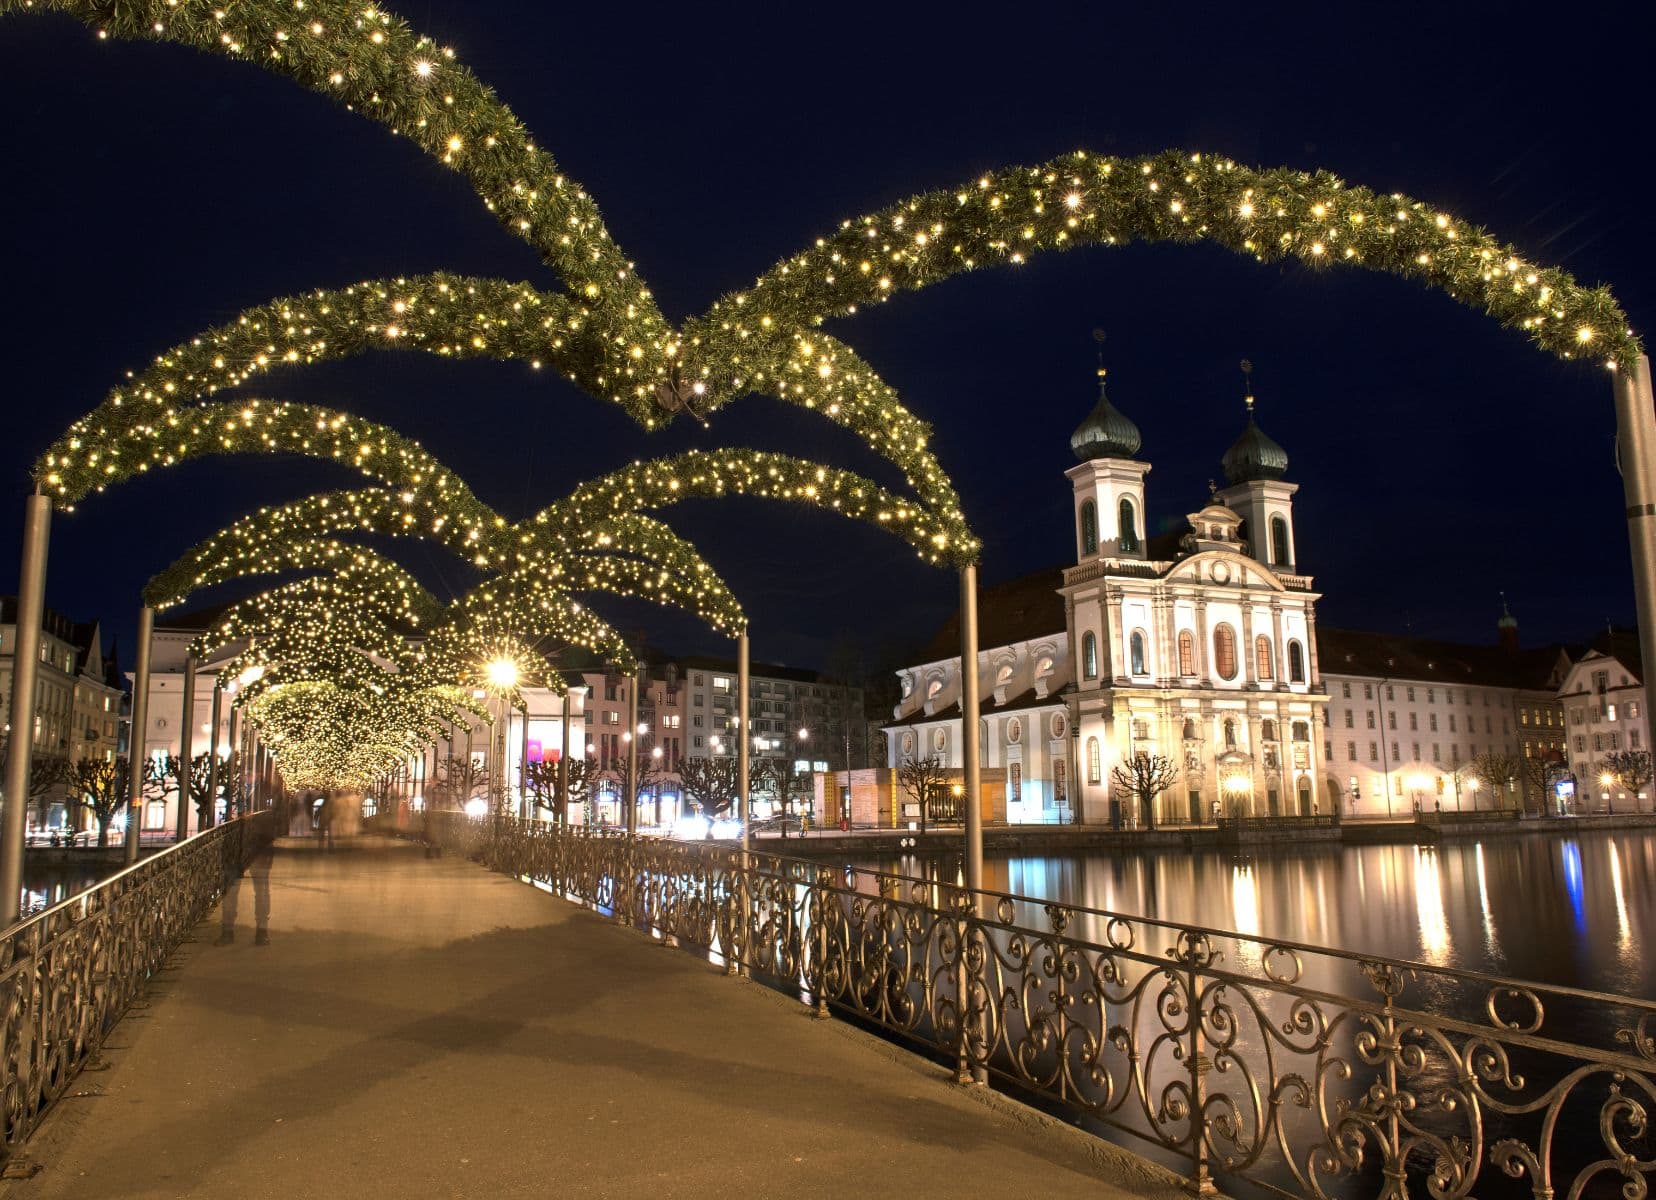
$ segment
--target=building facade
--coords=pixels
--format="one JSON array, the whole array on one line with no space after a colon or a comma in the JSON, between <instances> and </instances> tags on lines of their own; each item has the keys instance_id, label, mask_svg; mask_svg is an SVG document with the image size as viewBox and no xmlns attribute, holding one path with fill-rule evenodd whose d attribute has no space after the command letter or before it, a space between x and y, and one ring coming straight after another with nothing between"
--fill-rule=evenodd
<instances>
[{"instance_id":1,"label":"building facade","mask_svg":"<svg viewBox=\"0 0 1656 1200\"><path fill-rule=\"evenodd\" d=\"M1149 463L1139 459L1140 431L1109 401L1101 370L1097 403L1070 440L1078 462L1069 469L1075 563L986 589L980 594L977 669L982 706L977 718L985 796L1005 795L985 816L1014 823L1079 821L1134 826L1205 822L1224 815L1328 815L1385 819L1433 809L1521 808L1532 813L1580 810L1570 788L1591 788L1603 805L1623 794L1604 759L1617 748L1650 747L1638 700L1637 647L1519 649L1517 621L1503 612L1495 641L1485 647L1318 627L1314 581L1303 569L1293 521L1297 486L1286 479L1288 456L1257 424L1249 395L1244 430L1220 461L1226 479L1174 534L1147 538ZM884 729L889 767L931 756L951 770L962 765L958 622L951 620L898 678L902 698ZM1177 778L1150 802L1132 785L1133 763L1165 759Z\"/></svg>"}]
</instances>

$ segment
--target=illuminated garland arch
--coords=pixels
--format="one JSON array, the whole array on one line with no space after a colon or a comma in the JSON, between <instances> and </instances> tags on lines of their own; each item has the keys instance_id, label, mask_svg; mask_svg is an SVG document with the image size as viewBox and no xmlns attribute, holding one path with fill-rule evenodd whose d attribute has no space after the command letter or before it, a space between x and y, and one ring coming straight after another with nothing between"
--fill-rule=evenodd
<instances>
[{"instance_id":1,"label":"illuminated garland arch","mask_svg":"<svg viewBox=\"0 0 1656 1200\"><path fill-rule=\"evenodd\" d=\"M256 645L278 662L284 651L270 647L285 641L317 642L340 641L354 649L400 665L410 657L409 639L396 625L409 620L408 610L385 605L374 590L326 577L307 577L242 600L225 609L190 645L189 653L203 659L222 647L244 640Z\"/></svg>"},{"instance_id":2,"label":"illuminated garland arch","mask_svg":"<svg viewBox=\"0 0 1656 1200\"><path fill-rule=\"evenodd\" d=\"M723 299L711 311L750 330L765 318L805 328L979 267L1025 263L1036 254L1086 245L1118 245L1133 241L1210 241L1265 262L1292 256L1311 266L1353 265L1417 280L1526 334L1539 347L1561 358L1597 360L1613 366L1635 361L1641 346L1608 288L1584 287L1559 268L1541 266L1481 228L1401 194L1380 195L1325 172L1309 173L1288 168L1250 169L1224 157L1172 150L1129 159L1076 151L1044 164L989 172L970 184L932 191L851 221L771 270L750 289Z\"/></svg>"}]
</instances>

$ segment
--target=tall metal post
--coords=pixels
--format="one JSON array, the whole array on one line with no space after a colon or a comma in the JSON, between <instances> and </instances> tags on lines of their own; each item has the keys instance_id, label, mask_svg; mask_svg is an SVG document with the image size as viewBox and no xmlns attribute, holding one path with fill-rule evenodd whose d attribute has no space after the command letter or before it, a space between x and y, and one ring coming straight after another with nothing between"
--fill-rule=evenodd
<instances>
[{"instance_id":1,"label":"tall metal post","mask_svg":"<svg viewBox=\"0 0 1656 1200\"><path fill-rule=\"evenodd\" d=\"M962 567L960 572L961 692L962 718L961 736L963 771L963 802L966 806L965 823L965 876L968 889L981 889L983 885L983 845L979 727L980 687L977 665L978 657L977 571L975 563Z\"/></svg>"},{"instance_id":2,"label":"tall metal post","mask_svg":"<svg viewBox=\"0 0 1656 1200\"><path fill-rule=\"evenodd\" d=\"M628 701L627 770L623 797L625 829L629 836L636 834L637 783L638 771L638 699L640 672L636 666L629 679Z\"/></svg>"},{"instance_id":3,"label":"tall metal post","mask_svg":"<svg viewBox=\"0 0 1656 1200\"><path fill-rule=\"evenodd\" d=\"M519 776L520 808L523 820L532 820L535 815L529 790L527 768L529 760L529 715L527 693L522 693Z\"/></svg>"},{"instance_id":4,"label":"tall metal post","mask_svg":"<svg viewBox=\"0 0 1656 1200\"><path fill-rule=\"evenodd\" d=\"M1646 714L1656 721L1656 630L1656 394L1653 390L1649 356L1640 354L1639 361L1613 373L1619 455L1631 549L1636 616L1639 635Z\"/></svg>"},{"instance_id":5,"label":"tall metal post","mask_svg":"<svg viewBox=\"0 0 1656 1200\"><path fill-rule=\"evenodd\" d=\"M226 785L230 795L226 805L227 815L242 815L243 803L239 788L235 786L234 777L227 774L232 761L239 770L241 760L238 725L239 711L232 702L228 719L226 743L231 756L231 762L226 763Z\"/></svg>"},{"instance_id":6,"label":"tall metal post","mask_svg":"<svg viewBox=\"0 0 1656 1200\"><path fill-rule=\"evenodd\" d=\"M219 735L222 701L222 689L219 679L219 673L215 671L210 713L209 762L207 789L207 809L202 821L202 828L207 828L215 822L219 780L219 755L220 739Z\"/></svg>"},{"instance_id":7,"label":"tall metal post","mask_svg":"<svg viewBox=\"0 0 1656 1200\"><path fill-rule=\"evenodd\" d=\"M558 795L557 808L554 814L554 823L568 824L568 809L567 800L569 781L570 727L571 713L570 692L565 678L565 691L563 695L561 745L558 774Z\"/></svg>"},{"instance_id":8,"label":"tall metal post","mask_svg":"<svg viewBox=\"0 0 1656 1200\"><path fill-rule=\"evenodd\" d=\"M180 732L178 786L179 792L176 819L176 841L180 843L187 839L193 774L193 721L196 672L196 659L187 653L184 667L182 703L182 720Z\"/></svg>"},{"instance_id":9,"label":"tall metal post","mask_svg":"<svg viewBox=\"0 0 1656 1200\"><path fill-rule=\"evenodd\" d=\"M147 704L150 685L150 665L155 609L145 604L140 612L130 713L128 764L129 768L127 816L124 861L128 866L137 861L140 847L140 835L143 822L144 778L146 762Z\"/></svg>"},{"instance_id":10,"label":"tall metal post","mask_svg":"<svg viewBox=\"0 0 1656 1200\"><path fill-rule=\"evenodd\" d=\"M741 845L744 852L751 848L750 819L750 739L749 732L750 646L748 633L745 628L738 636L737 659L737 769L738 815L741 825Z\"/></svg>"},{"instance_id":11,"label":"tall metal post","mask_svg":"<svg viewBox=\"0 0 1656 1200\"><path fill-rule=\"evenodd\" d=\"M44 611L44 591L50 528L51 501L38 490L26 499L13 661L9 746L3 773L4 799L3 818L0 822L0 925L9 926L17 921L21 913L22 879L35 722L36 692Z\"/></svg>"}]
</instances>

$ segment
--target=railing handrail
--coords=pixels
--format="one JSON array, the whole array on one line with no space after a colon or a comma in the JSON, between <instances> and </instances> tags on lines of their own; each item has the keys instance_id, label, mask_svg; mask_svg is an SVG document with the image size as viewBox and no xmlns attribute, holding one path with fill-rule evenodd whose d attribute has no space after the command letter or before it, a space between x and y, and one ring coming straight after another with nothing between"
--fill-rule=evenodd
<instances>
[{"instance_id":1,"label":"railing handrail","mask_svg":"<svg viewBox=\"0 0 1656 1200\"><path fill-rule=\"evenodd\" d=\"M249 822L257 820L266 814L259 812L242 815L201 830L180 842L175 842L163 849L143 857L71 896L29 915L20 917L14 924L0 929L0 940L13 937L24 931L31 924L49 919L78 904L84 910L88 901L99 892L112 888L140 869L153 869L158 862L183 850L203 836L238 822Z\"/></svg>"},{"instance_id":2,"label":"railing handrail","mask_svg":"<svg viewBox=\"0 0 1656 1200\"><path fill-rule=\"evenodd\" d=\"M961 884L850 865L830 866L820 860L782 855L769 850L748 849L749 859L766 858L812 870L849 870L876 878L939 888L1045 909L1053 906L1070 914L1133 922L1171 932L1196 932L1241 942L1314 954L1360 966L1366 964L1399 968L1416 973L1491 987L1512 986L1580 1000L1615 1004L1656 1014L1656 1001L1572 986L1503 976L1462 968L1434 965L1417 960L1347 950L1259 934L1244 933L1222 927L1179 922L989 889L972 890ZM709 847L728 854L741 855L742 850L719 841L708 842L657 835L634 834L639 842L677 845L700 852ZM570 825L567 831L576 836L627 840L626 830ZM498 819L530 827L559 828L551 822L507 818L469 817L461 810L439 810L473 821Z\"/></svg>"}]
</instances>

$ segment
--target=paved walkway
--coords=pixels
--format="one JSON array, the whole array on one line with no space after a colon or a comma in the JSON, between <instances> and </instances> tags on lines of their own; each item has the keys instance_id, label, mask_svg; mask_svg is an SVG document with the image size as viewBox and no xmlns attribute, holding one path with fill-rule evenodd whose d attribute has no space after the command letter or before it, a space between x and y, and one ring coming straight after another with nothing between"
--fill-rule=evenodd
<instances>
[{"instance_id":1,"label":"paved walkway","mask_svg":"<svg viewBox=\"0 0 1656 1200\"><path fill-rule=\"evenodd\" d=\"M408 845L363 837L323 856L305 842L279 842L270 874L270 944L253 944L251 880L244 883L234 944L216 945L216 915L154 986L151 1005L128 1016L110 1038L108 1070L84 1074L24 1152L43 1169L34 1179L0 1184L0 1198L47 1198L572 1197L978 1197L1177 1197L1170 1178L1101 1143L996 1097L952 1087L938 1068L837 1022L815 1022L801 1005L533 888L449 856L432 862Z\"/></svg>"}]
</instances>

